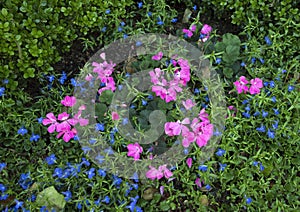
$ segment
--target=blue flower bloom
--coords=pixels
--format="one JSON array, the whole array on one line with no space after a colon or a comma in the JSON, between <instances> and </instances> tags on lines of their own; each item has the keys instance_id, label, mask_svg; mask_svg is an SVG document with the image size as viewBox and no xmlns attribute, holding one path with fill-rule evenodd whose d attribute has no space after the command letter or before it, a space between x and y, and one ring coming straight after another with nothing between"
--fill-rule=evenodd
<instances>
[{"instance_id":1,"label":"blue flower bloom","mask_svg":"<svg viewBox=\"0 0 300 212\"><path fill-rule=\"evenodd\" d=\"M255 117L260 115L260 113L261 112L257 111L253 114L254 117L255 115Z\"/></svg>"},{"instance_id":2,"label":"blue flower bloom","mask_svg":"<svg viewBox=\"0 0 300 212\"><path fill-rule=\"evenodd\" d=\"M111 203L110 202L110 198L107 196L106 195L102 201L103 202L107 204Z\"/></svg>"},{"instance_id":3,"label":"blue flower bloom","mask_svg":"<svg viewBox=\"0 0 300 212\"><path fill-rule=\"evenodd\" d=\"M103 156L99 154L94 158L96 159L98 163L102 164L104 161L104 156Z\"/></svg>"},{"instance_id":4,"label":"blue flower bloom","mask_svg":"<svg viewBox=\"0 0 300 212\"><path fill-rule=\"evenodd\" d=\"M270 87L273 88L275 87L275 82L274 81L270 81L269 84Z\"/></svg>"},{"instance_id":5,"label":"blue flower bloom","mask_svg":"<svg viewBox=\"0 0 300 212\"><path fill-rule=\"evenodd\" d=\"M156 22L158 23L157 24L161 26L162 25L165 23L161 20L160 20Z\"/></svg>"},{"instance_id":6,"label":"blue flower bloom","mask_svg":"<svg viewBox=\"0 0 300 212\"><path fill-rule=\"evenodd\" d=\"M54 75L50 75L49 77L48 75L48 79L51 84L53 81L54 81L55 77Z\"/></svg>"},{"instance_id":7,"label":"blue flower bloom","mask_svg":"<svg viewBox=\"0 0 300 212\"><path fill-rule=\"evenodd\" d=\"M125 22L122 21L120 24L121 26L125 26Z\"/></svg>"},{"instance_id":8,"label":"blue flower bloom","mask_svg":"<svg viewBox=\"0 0 300 212\"><path fill-rule=\"evenodd\" d=\"M28 132L28 130L23 127L21 127L18 131L17 133L23 135L27 134Z\"/></svg>"},{"instance_id":9,"label":"blue flower bloom","mask_svg":"<svg viewBox=\"0 0 300 212\"><path fill-rule=\"evenodd\" d=\"M5 87L0 87L0 97L2 97L5 91Z\"/></svg>"},{"instance_id":10,"label":"blue flower bloom","mask_svg":"<svg viewBox=\"0 0 300 212\"><path fill-rule=\"evenodd\" d=\"M246 118L250 118L251 115L249 113L243 112L242 115Z\"/></svg>"},{"instance_id":11,"label":"blue flower bloom","mask_svg":"<svg viewBox=\"0 0 300 212\"><path fill-rule=\"evenodd\" d=\"M194 11L198 10L197 9L197 5L194 5L193 8Z\"/></svg>"},{"instance_id":12,"label":"blue flower bloom","mask_svg":"<svg viewBox=\"0 0 300 212\"><path fill-rule=\"evenodd\" d=\"M254 64L256 60L256 58L252 57L251 59L251 63Z\"/></svg>"},{"instance_id":13,"label":"blue flower bloom","mask_svg":"<svg viewBox=\"0 0 300 212\"><path fill-rule=\"evenodd\" d=\"M250 204L252 201L252 200L249 196L246 200L246 204Z\"/></svg>"},{"instance_id":14,"label":"blue flower bloom","mask_svg":"<svg viewBox=\"0 0 300 212\"><path fill-rule=\"evenodd\" d=\"M278 129L278 122L280 121L276 120L274 124L272 124L273 129Z\"/></svg>"},{"instance_id":15,"label":"blue flower bloom","mask_svg":"<svg viewBox=\"0 0 300 212\"><path fill-rule=\"evenodd\" d=\"M2 82L5 84L8 84L9 82L9 80L8 79L4 79Z\"/></svg>"},{"instance_id":16,"label":"blue flower bloom","mask_svg":"<svg viewBox=\"0 0 300 212\"><path fill-rule=\"evenodd\" d=\"M208 190L212 189L210 188L212 187L208 184L204 187Z\"/></svg>"},{"instance_id":17,"label":"blue flower bloom","mask_svg":"<svg viewBox=\"0 0 300 212\"><path fill-rule=\"evenodd\" d=\"M240 65L241 67L245 67L246 66L245 62L242 61Z\"/></svg>"},{"instance_id":18,"label":"blue flower bloom","mask_svg":"<svg viewBox=\"0 0 300 212\"><path fill-rule=\"evenodd\" d=\"M107 28L107 27L104 26L101 30L102 32L106 32Z\"/></svg>"},{"instance_id":19,"label":"blue flower bloom","mask_svg":"<svg viewBox=\"0 0 300 212\"><path fill-rule=\"evenodd\" d=\"M82 160L81 165L90 166L90 162L85 158L82 158Z\"/></svg>"},{"instance_id":20,"label":"blue flower bloom","mask_svg":"<svg viewBox=\"0 0 300 212\"><path fill-rule=\"evenodd\" d=\"M244 105L245 104L249 103L249 100L245 99L247 100L243 100L242 104Z\"/></svg>"},{"instance_id":21,"label":"blue flower bloom","mask_svg":"<svg viewBox=\"0 0 300 212\"><path fill-rule=\"evenodd\" d=\"M197 88L194 89L194 94L199 94L200 92L201 91Z\"/></svg>"},{"instance_id":22,"label":"blue flower bloom","mask_svg":"<svg viewBox=\"0 0 300 212\"><path fill-rule=\"evenodd\" d=\"M58 178L62 178L63 174L63 172L62 168L58 168L60 167L57 168L56 167L52 176L54 177L57 176Z\"/></svg>"},{"instance_id":23,"label":"blue flower bloom","mask_svg":"<svg viewBox=\"0 0 300 212\"><path fill-rule=\"evenodd\" d=\"M270 83L266 81L264 82L263 83L264 87L267 87L269 84Z\"/></svg>"},{"instance_id":24,"label":"blue flower bloom","mask_svg":"<svg viewBox=\"0 0 300 212\"><path fill-rule=\"evenodd\" d=\"M289 85L288 88L288 92L289 92L293 91L295 87L291 85Z\"/></svg>"},{"instance_id":25,"label":"blue flower bloom","mask_svg":"<svg viewBox=\"0 0 300 212\"><path fill-rule=\"evenodd\" d=\"M128 38L128 34L124 33L123 36L124 39Z\"/></svg>"},{"instance_id":26,"label":"blue flower bloom","mask_svg":"<svg viewBox=\"0 0 300 212\"><path fill-rule=\"evenodd\" d=\"M6 188L4 184L0 183L0 190L3 194L6 190Z\"/></svg>"},{"instance_id":27,"label":"blue flower bloom","mask_svg":"<svg viewBox=\"0 0 300 212\"><path fill-rule=\"evenodd\" d=\"M33 141L37 142L40 138L40 135L34 134L33 133L31 137L30 138L31 143Z\"/></svg>"},{"instance_id":28,"label":"blue flower bloom","mask_svg":"<svg viewBox=\"0 0 300 212\"><path fill-rule=\"evenodd\" d=\"M265 127L262 123L261 126L258 128L255 129L260 132L265 132Z\"/></svg>"},{"instance_id":29,"label":"blue flower bloom","mask_svg":"<svg viewBox=\"0 0 300 212\"><path fill-rule=\"evenodd\" d=\"M136 44L137 48L138 47L142 45L142 42L141 41L137 41Z\"/></svg>"},{"instance_id":30,"label":"blue flower bloom","mask_svg":"<svg viewBox=\"0 0 300 212\"><path fill-rule=\"evenodd\" d=\"M263 171L265 169L263 165L260 163L260 171Z\"/></svg>"},{"instance_id":31,"label":"blue flower bloom","mask_svg":"<svg viewBox=\"0 0 300 212\"><path fill-rule=\"evenodd\" d=\"M32 182L30 177L30 173L22 173L18 182L20 185L24 190L28 189L28 187L34 182Z\"/></svg>"},{"instance_id":32,"label":"blue flower bloom","mask_svg":"<svg viewBox=\"0 0 300 212\"><path fill-rule=\"evenodd\" d=\"M268 46L272 45L272 43L269 37L267 36L265 36L264 39L265 41Z\"/></svg>"},{"instance_id":33,"label":"blue flower bloom","mask_svg":"<svg viewBox=\"0 0 300 212\"><path fill-rule=\"evenodd\" d=\"M103 169L98 169L98 175L102 177L105 177L106 175L106 171Z\"/></svg>"},{"instance_id":34,"label":"blue flower bloom","mask_svg":"<svg viewBox=\"0 0 300 212\"><path fill-rule=\"evenodd\" d=\"M0 172L5 168L7 164L4 162L2 163L0 163Z\"/></svg>"},{"instance_id":35,"label":"blue flower bloom","mask_svg":"<svg viewBox=\"0 0 300 212\"><path fill-rule=\"evenodd\" d=\"M95 176L95 168L91 168L90 170L86 172L88 175L89 180L90 179L94 177L92 176Z\"/></svg>"},{"instance_id":36,"label":"blue flower bloom","mask_svg":"<svg viewBox=\"0 0 300 212\"><path fill-rule=\"evenodd\" d=\"M5 200L9 197L8 194L2 193L0 196L0 200Z\"/></svg>"},{"instance_id":37,"label":"blue flower bloom","mask_svg":"<svg viewBox=\"0 0 300 212\"><path fill-rule=\"evenodd\" d=\"M205 165L200 165L198 168L200 171L205 172L207 171L208 167Z\"/></svg>"},{"instance_id":38,"label":"blue flower bloom","mask_svg":"<svg viewBox=\"0 0 300 212\"><path fill-rule=\"evenodd\" d=\"M33 202L35 201L37 196L34 194L32 194L30 198L30 201Z\"/></svg>"},{"instance_id":39,"label":"blue flower bloom","mask_svg":"<svg viewBox=\"0 0 300 212\"><path fill-rule=\"evenodd\" d=\"M64 83L67 78L67 76L65 72L63 70L62 75L59 80L60 84L64 84Z\"/></svg>"},{"instance_id":40,"label":"blue flower bloom","mask_svg":"<svg viewBox=\"0 0 300 212\"><path fill-rule=\"evenodd\" d=\"M264 59L263 58L259 58L259 59L262 65L263 63L264 65Z\"/></svg>"},{"instance_id":41,"label":"blue flower bloom","mask_svg":"<svg viewBox=\"0 0 300 212\"><path fill-rule=\"evenodd\" d=\"M110 14L111 10L110 12L110 9L108 9L104 12L107 14Z\"/></svg>"},{"instance_id":42,"label":"blue flower bloom","mask_svg":"<svg viewBox=\"0 0 300 212\"><path fill-rule=\"evenodd\" d=\"M287 71L286 70L282 70L282 74L286 73Z\"/></svg>"},{"instance_id":43,"label":"blue flower bloom","mask_svg":"<svg viewBox=\"0 0 300 212\"><path fill-rule=\"evenodd\" d=\"M149 17L152 16L152 12L148 12L147 14Z\"/></svg>"},{"instance_id":44,"label":"blue flower bloom","mask_svg":"<svg viewBox=\"0 0 300 212\"><path fill-rule=\"evenodd\" d=\"M67 190L67 191L61 193L65 195L65 198L63 198L67 201L68 201L72 198L72 194L71 191Z\"/></svg>"},{"instance_id":45,"label":"blue flower bloom","mask_svg":"<svg viewBox=\"0 0 300 212\"><path fill-rule=\"evenodd\" d=\"M56 158L55 154L51 154L51 155L45 158L46 161L48 165L53 165L56 161L57 158Z\"/></svg>"},{"instance_id":46,"label":"blue flower bloom","mask_svg":"<svg viewBox=\"0 0 300 212\"><path fill-rule=\"evenodd\" d=\"M118 32L121 32L123 29L120 25L118 28Z\"/></svg>"},{"instance_id":47,"label":"blue flower bloom","mask_svg":"<svg viewBox=\"0 0 300 212\"><path fill-rule=\"evenodd\" d=\"M265 118L268 114L269 113L263 110L262 111L262 117Z\"/></svg>"},{"instance_id":48,"label":"blue flower bloom","mask_svg":"<svg viewBox=\"0 0 300 212\"><path fill-rule=\"evenodd\" d=\"M257 166L259 162L255 161L253 163L254 166Z\"/></svg>"},{"instance_id":49,"label":"blue flower bloom","mask_svg":"<svg viewBox=\"0 0 300 212\"><path fill-rule=\"evenodd\" d=\"M21 208L23 204L23 202L21 201L17 201L19 200L15 199L16 204L14 208L17 209Z\"/></svg>"},{"instance_id":50,"label":"blue flower bloom","mask_svg":"<svg viewBox=\"0 0 300 212\"><path fill-rule=\"evenodd\" d=\"M220 166L219 171L224 171L227 166L227 164L225 164L219 163Z\"/></svg>"},{"instance_id":51,"label":"blue flower bloom","mask_svg":"<svg viewBox=\"0 0 300 212\"><path fill-rule=\"evenodd\" d=\"M273 108L274 113L275 115L279 115L280 113L278 109Z\"/></svg>"},{"instance_id":52,"label":"blue flower bloom","mask_svg":"<svg viewBox=\"0 0 300 212\"><path fill-rule=\"evenodd\" d=\"M249 103L245 108L246 111L250 111L251 109Z\"/></svg>"},{"instance_id":53,"label":"blue flower bloom","mask_svg":"<svg viewBox=\"0 0 300 212\"><path fill-rule=\"evenodd\" d=\"M37 118L38 123L40 123L41 124L43 120L43 117L39 117L41 118Z\"/></svg>"},{"instance_id":54,"label":"blue flower bloom","mask_svg":"<svg viewBox=\"0 0 300 212\"><path fill-rule=\"evenodd\" d=\"M171 23L175 23L179 20L177 18L173 18L171 21Z\"/></svg>"},{"instance_id":55,"label":"blue flower bloom","mask_svg":"<svg viewBox=\"0 0 300 212\"><path fill-rule=\"evenodd\" d=\"M95 128L97 132L98 131L102 131L102 133L105 129L104 124L98 123L97 123Z\"/></svg>"},{"instance_id":56,"label":"blue flower bloom","mask_svg":"<svg viewBox=\"0 0 300 212\"><path fill-rule=\"evenodd\" d=\"M269 130L271 129L268 129L267 134L268 137L272 139L276 138L275 137L275 135L274 131Z\"/></svg>"},{"instance_id":57,"label":"blue flower bloom","mask_svg":"<svg viewBox=\"0 0 300 212\"><path fill-rule=\"evenodd\" d=\"M222 60L221 58L216 58L216 64L220 64Z\"/></svg>"},{"instance_id":58,"label":"blue flower bloom","mask_svg":"<svg viewBox=\"0 0 300 212\"><path fill-rule=\"evenodd\" d=\"M147 105L147 101L143 99L142 100L142 104L143 106Z\"/></svg>"},{"instance_id":59,"label":"blue flower bloom","mask_svg":"<svg viewBox=\"0 0 300 212\"><path fill-rule=\"evenodd\" d=\"M143 2L138 2L137 5L138 3L138 7L139 9L142 8L143 4Z\"/></svg>"},{"instance_id":60,"label":"blue flower bloom","mask_svg":"<svg viewBox=\"0 0 300 212\"><path fill-rule=\"evenodd\" d=\"M136 108L137 107L133 104L131 104L130 107L132 109Z\"/></svg>"},{"instance_id":61,"label":"blue flower bloom","mask_svg":"<svg viewBox=\"0 0 300 212\"><path fill-rule=\"evenodd\" d=\"M218 156L223 156L226 152L226 151L220 148L219 148L217 152L215 154Z\"/></svg>"},{"instance_id":62,"label":"blue flower bloom","mask_svg":"<svg viewBox=\"0 0 300 212\"><path fill-rule=\"evenodd\" d=\"M113 183L112 184L116 186L118 188L120 187L118 186L122 183L122 179L115 175L112 175L113 179Z\"/></svg>"},{"instance_id":63,"label":"blue flower bloom","mask_svg":"<svg viewBox=\"0 0 300 212\"><path fill-rule=\"evenodd\" d=\"M272 102L275 103L277 102L276 97L274 95L271 99Z\"/></svg>"}]
</instances>

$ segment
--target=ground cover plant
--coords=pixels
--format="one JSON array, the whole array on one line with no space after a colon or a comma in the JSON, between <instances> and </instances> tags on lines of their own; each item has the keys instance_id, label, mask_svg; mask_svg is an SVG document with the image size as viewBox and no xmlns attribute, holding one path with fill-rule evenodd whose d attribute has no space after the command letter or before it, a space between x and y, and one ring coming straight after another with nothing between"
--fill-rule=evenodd
<instances>
[{"instance_id":1,"label":"ground cover plant","mask_svg":"<svg viewBox=\"0 0 300 212\"><path fill-rule=\"evenodd\" d=\"M31 1L21 2L12 0L1 1L0 24L1 32L0 109L0 130L2 137L0 144L0 211L259 211L298 211L300 207L299 195L300 173L299 104L300 18L298 1L253 1L247 2L225 1L168 1L162 0L134 2L121 0L100 2L96 1ZM203 65L202 76L197 75L195 64L184 49L177 49L178 56L164 49L156 49L149 55L138 54L118 63L115 58L99 50L119 39L125 40L145 33L170 34L190 44L188 50L196 49L202 52L203 64L211 65L207 76ZM165 164L147 166L174 146L178 146L178 152L172 154L183 158L174 164L167 160ZM128 172L130 176L121 176L110 170L125 162L111 159L115 153L129 161ZM83 101L91 84L94 89L94 104ZM157 138L145 144L134 138L143 138L149 131L153 133L146 139ZM144 70L150 70L142 83L136 80L135 75L142 74ZM124 136L130 129L126 126L132 126L136 136ZM86 137L91 132L101 136L102 140ZM143 42L133 42L134 49L145 47ZM136 88L145 84L149 85L151 89L138 91ZM216 72L216 81L205 80ZM89 110L94 107L95 117L90 117ZM224 124L217 125L215 120L224 120ZM206 154L205 150L213 150L212 154ZM138 165L145 160L145 168ZM128 96L122 103L116 101Z\"/></svg>"}]
</instances>

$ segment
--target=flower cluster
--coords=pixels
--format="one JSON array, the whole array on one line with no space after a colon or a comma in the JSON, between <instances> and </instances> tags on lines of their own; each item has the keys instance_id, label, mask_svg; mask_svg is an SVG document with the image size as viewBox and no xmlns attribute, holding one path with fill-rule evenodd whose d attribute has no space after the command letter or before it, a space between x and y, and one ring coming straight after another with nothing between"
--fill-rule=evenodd
<instances>
[{"instance_id":1,"label":"flower cluster","mask_svg":"<svg viewBox=\"0 0 300 212\"><path fill-rule=\"evenodd\" d=\"M155 85L152 86L152 91L159 97L167 102L174 101L176 100L177 92L182 92L182 88L178 85L186 86L187 83L190 79L190 68L187 60L181 59L181 58L177 60L179 61L172 60L172 64L175 66L174 77L171 81L167 81L164 76L165 72L159 68L155 68L154 71L150 71L149 73L151 78L151 82ZM154 60L158 60L162 58L162 54L161 51L158 55L154 55L153 58ZM177 65L178 63L179 67Z\"/></svg>"},{"instance_id":2,"label":"flower cluster","mask_svg":"<svg viewBox=\"0 0 300 212\"><path fill-rule=\"evenodd\" d=\"M260 90L263 86L263 81L260 79L258 78L252 79L251 78L250 83L251 84L250 89L247 85L249 82L246 78L245 76L241 76L238 81L234 82L234 84L236 87L238 94L243 93L241 92L247 93L249 91L250 94L259 94L260 92Z\"/></svg>"},{"instance_id":3,"label":"flower cluster","mask_svg":"<svg viewBox=\"0 0 300 212\"><path fill-rule=\"evenodd\" d=\"M79 123L81 125L79 126L84 126L88 124L88 120L81 117L82 111L86 109L84 105L79 108L79 112L72 117L74 118L70 118L70 114L64 112L60 114L59 114L57 118L55 116L52 112L47 114L45 119L42 120L43 125L49 125L48 130L49 133L53 133L54 131L58 132L57 137L59 139L62 135L63 137L63 141L68 142L73 138L74 138L77 133L77 131L75 127L74 126ZM74 96L70 97L71 96L66 96L61 102L61 104L67 107L72 107L76 103L76 99Z\"/></svg>"},{"instance_id":4,"label":"flower cluster","mask_svg":"<svg viewBox=\"0 0 300 212\"><path fill-rule=\"evenodd\" d=\"M209 39L210 35L211 31L212 33L212 27L210 25L204 24L200 32L200 35L199 40L203 41L201 42L205 42ZM191 25L190 29L183 29L182 32L184 33L185 37L191 38L193 35L193 34L196 30L196 25L192 24L194 25Z\"/></svg>"},{"instance_id":5,"label":"flower cluster","mask_svg":"<svg viewBox=\"0 0 300 212\"><path fill-rule=\"evenodd\" d=\"M149 166L150 170L146 172L146 177L152 180L157 179L158 179L158 180L162 178L162 177L169 178L174 174L167 168L167 165L162 165L161 167L160 165L158 169L154 168L156 167Z\"/></svg>"},{"instance_id":6,"label":"flower cluster","mask_svg":"<svg viewBox=\"0 0 300 212\"><path fill-rule=\"evenodd\" d=\"M181 135L183 138L182 143L183 147L188 148L191 143L196 141L197 145L201 147L205 146L213 134L213 126L210 122L208 118L208 114L206 113L204 107L200 112L198 116L200 118L194 118L191 122L189 118L185 118L183 121L171 122L167 122L165 125L165 133L170 136L174 136ZM190 129L186 126L186 125L190 125Z\"/></svg>"}]
</instances>

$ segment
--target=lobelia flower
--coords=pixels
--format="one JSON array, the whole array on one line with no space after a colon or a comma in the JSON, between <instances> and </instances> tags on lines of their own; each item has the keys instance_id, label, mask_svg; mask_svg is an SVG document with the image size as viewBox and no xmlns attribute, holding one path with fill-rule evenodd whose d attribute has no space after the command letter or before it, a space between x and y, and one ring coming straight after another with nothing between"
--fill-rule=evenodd
<instances>
[{"instance_id":1,"label":"lobelia flower","mask_svg":"<svg viewBox=\"0 0 300 212\"><path fill-rule=\"evenodd\" d=\"M71 107L75 105L76 103L76 97L72 96L66 96L62 101L61 99L61 104L62 104L67 107Z\"/></svg>"},{"instance_id":2,"label":"lobelia flower","mask_svg":"<svg viewBox=\"0 0 300 212\"><path fill-rule=\"evenodd\" d=\"M152 60L156 60L157 61L161 60L163 56L163 52L159 51L161 52L157 52L159 53L155 55L153 57L152 55Z\"/></svg>"},{"instance_id":3,"label":"lobelia flower","mask_svg":"<svg viewBox=\"0 0 300 212\"><path fill-rule=\"evenodd\" d=\"M234 82L233 84L235 85L239 95L240 93L244 92L244 93L248 92L249 88L245 85L248 84L248 80L244 77L246 76L241 76L238 81Z\"/></svg>"},{"instance_id":4,"label":"lobelia flower","mask_svg":"<svg viewBox=\"0 0 300 212\"><path fill-rule=\"evenodd\" d=\"M131 156L135 159L133 160L138 160L140 157L141 152L142 154L143 148L137 143L133 144L128 144L127 147L128 151L127 155L130 156Z\"/></svg>"},{"instance_id":5,"label":"lobelia flower","mask_svg":"<svg viewBox=\"0 0 300 212\"><path fill-rule=\"evenodd\" d=\"M251 85L249 90L250 94L259 94L260 92L260 88L264 87L263 86L263 83L261 79L257 78L253 79L250 80Z\"/></svg>"}]
</instances>

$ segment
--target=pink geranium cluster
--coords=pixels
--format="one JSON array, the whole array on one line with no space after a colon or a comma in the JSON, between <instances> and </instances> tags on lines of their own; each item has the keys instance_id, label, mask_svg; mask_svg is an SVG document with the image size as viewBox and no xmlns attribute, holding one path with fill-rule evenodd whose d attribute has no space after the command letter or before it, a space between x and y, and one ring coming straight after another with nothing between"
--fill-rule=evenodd
<instances>
[{"instance_id":1,"label":"pink geranium cluster","mask_svg":"<svg viewBox=\"0 0 300 212\"><path fill-rule=\"evenodd\" d=\"M203 41L201 42L205 42L209 39L211 31L212 31L212 27L206 24L205 23L201 30L201 32L200 39Z\"/></svg>"},{"instance_id":2,"label":"pink geranium cluster","mask_svg":"<svg viewBox=\"0 0 300 212\"><path fill-rule=\"evenodd\" d=\"M185 118L183 121L171 122L167 122L165 125L165 133L170 136L176 136L180 135L183 137L182 142L183 147L188 148L191 143L196 141L197 145L201 147L205 146L213 134L213 126L210 122L208 118L208 115L205 111L205 109L202 109L199 114L198 118L194 118L191 122L189 118Z\"/></svg>"},{"instance_id":3,"label":"pink geranium cluster","mask_svg":"<svg viewBox=\"0 0 300 212\"><path fill-rule=\"evenodd\" d=\"M237 81L233 83L236 87L238 94L243 93L241 92L247 93L249 91L250 94L256 94L260 93L260 90L263 86L263 81L260 79L258 78L252 79L251 78L250 83L251 84L250 89L247 85L249 82L246 78L245 76L241 76Z\"/></svg>"},{"instance_id":4,"label":"pink geranium cluster","mask_svg":"<svg viewBox=\"0 0 300 212\"><path fill-rule=\"evenodd\" d=\"M185 35L189 38L193 36L193 33L196 29L196 25L193 25L189 28L191 29L184 29L182 30Z\"/></svg>"},{"instance_id":5,"label":"pink geranium cluster","mask_svg":"<svg viewBox=\"0 0 300 212\"><path fill-rule=\"evenodd\" d=\"M160 179L163 177L167 178L167 179L171 177L173 174L167 167L167 165L162 165L161 167L160 165L158 169L157 169L151 166L148 167L151 169L146 172L146 177L152 180L157 179L159 180Z\"/></svg>"},{"instance_id":6,"label":"pink geranium cluster","mask_svg":"<svg viewBox=\"0 0 300 212\"><path fill-rule=\"evenodd\" d=\"M105 90L110 90L115 91L116 88L114 80L111 76L114 70L114 67L117 65L111 62L109 64L105 59L105 53L103 53L99 56L105 61L101 63L93 62L92 64L95 68L94 67L93 72L97 73L98 75L97 79L101 79L101 83L105 83L106 86L102 88L99 89L98 92L100 94Z\"/></svg>"},{"instance_id":7,"label":"pink geranium cluster","mask_svg":"<svg viewBox=\"0 0 300 212\"><path fill-rule=\"evenodd\" d=\"M174 101L176 100L177 92L181 92L182 90L183 89L179 86L181 85L186 86L187 83L190 79L190 68L188 64L188 61L183 59L179 59L178 61L173 62L173 66L179 65L174 72L174 78L168 82L164 77L164 71L159 68L155 68L155 70L154 71L150 71L149 73L151 77L151 81L154 85L152 87L152 91L159 97L167 102Z\"/></svg>"},{"instance_id":8,"label":"pink geranium cluster","mask_svg":"<svg viewBox=\"0 0 300 212\"><path fill-rule=\"evenodd\" d=\"M70 114L64 112L58 115L57 119L52 112L47 114L45 119L42 120L43 125L49 125L48 130L49 133L58 132L57 137L59 139L62 135L63 137L63 141L68 142L73 138L74 138L77 133L77 131L75 127L74 126L79 123L81 125L79 126L84 126L88 124L88 120L80 117L83 110L85 110L85 106L84 105L79 108L79 112L72 117L74 118L70 118ZM70 97L71 96L66 96L61 102L64 106L68 107L72 107L76 103L76 99L74 96Z\"/></svg>"}]
</instances>

